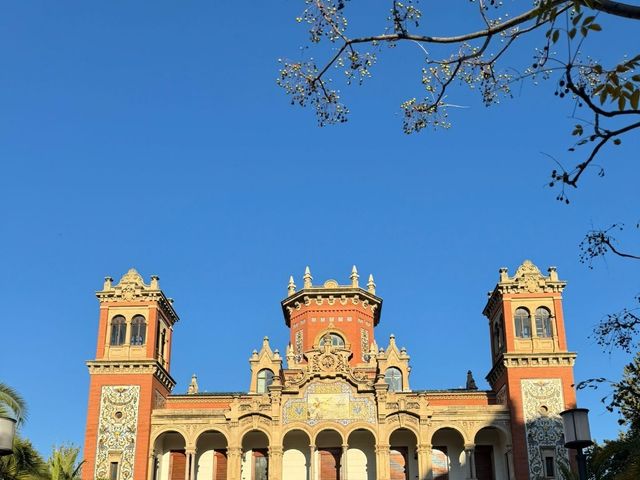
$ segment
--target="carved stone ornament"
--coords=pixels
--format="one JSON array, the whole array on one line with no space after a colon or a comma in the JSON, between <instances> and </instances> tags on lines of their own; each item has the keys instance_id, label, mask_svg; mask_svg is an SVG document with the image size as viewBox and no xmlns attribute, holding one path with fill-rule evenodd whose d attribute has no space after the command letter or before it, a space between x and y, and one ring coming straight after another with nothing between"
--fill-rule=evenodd
<instances>
[{"instance_id":1,"label":"carved stone ornament","mask_svg":"<svg viewBox=\"0 0 640 480\"><path fill-rule=\"evenodd\" d=\"M529 260L525 260L518 268L513 277L509 277L506 268L500 270L500 281L497 288L503 293L544 293L561 292L567 283L559 280L555 267L549 267L549 276L544 276L540 271L538 267Z\"/></svg>"},{"instance_id":2,"label":"carved stone ornament","mask_svg":"<svg viewBox=\"0 0 640 480\"><path fill-rule=\"evenodd\" d=\"M120 455L120 470L119 479L124 480L133 480L138 413L138 409L140 390L140 386L103 386L102 388L96 452L95 478L109 478L109 455L115 453Z\"/></svg>"}]
</instances>

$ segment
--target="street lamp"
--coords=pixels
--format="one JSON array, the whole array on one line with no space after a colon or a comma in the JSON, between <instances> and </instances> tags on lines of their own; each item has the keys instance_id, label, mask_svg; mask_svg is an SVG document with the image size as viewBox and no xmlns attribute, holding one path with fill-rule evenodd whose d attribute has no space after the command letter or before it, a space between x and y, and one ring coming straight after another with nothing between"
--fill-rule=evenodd
<instances>
[{"instance_id":1,"label":"street lamp","mask_svg":"<svg viewBox=\"0 0 640 480\"><path fill-rule=\"evenodd\" d=\"M0 456L9 455L13 453L13 443L15 434L16 424L16 420L8 417L0 416Z\"/></svg>"},{"instance_id":2,"label":"street lamp","mask_svg":"<svg viewBox=\"0 0 640 480\"><path fill-rule=\"evenodd\" d=\"M587 480L586 469L586 460L582 450L587 447L593 444L591 439L588 418L588 409L582 408L575 408L564 411L560 413L563 421L565 440L565 447L577 450L577 455L578 471L580 480Z\"/></svg>"}]
</instances>

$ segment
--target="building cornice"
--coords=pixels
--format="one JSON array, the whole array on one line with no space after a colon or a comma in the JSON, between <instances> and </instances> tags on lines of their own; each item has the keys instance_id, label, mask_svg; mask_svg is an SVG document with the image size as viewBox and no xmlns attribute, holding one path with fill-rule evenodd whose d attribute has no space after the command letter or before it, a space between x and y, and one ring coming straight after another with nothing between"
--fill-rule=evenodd
<instances>
[{"instance_id":1,"label":"building cornice","mask_svg":"<svg viewBox=\"0 0 640 480\"><path fill-rule=\"evenodd\" d=\"M94 360L85 362L91 375L121 375L144 374L151 374L163 385L170 391L175 387L176 382L164 368L156 360L124 361L105 361Z\"/></svg>"},{"instance_id":2,"label":"building cornice","mask_svg":"<svg viewBox=\"0 0 640 480\"><path fill-rule=\"evenodd\" d=\"M489 373L486 378L491 386L500 378L507 368L526 368L549 367L573 367L577 354L574 352L556 352L552 353L505 353L500 356Z\"/></svg>"}]
</instances>

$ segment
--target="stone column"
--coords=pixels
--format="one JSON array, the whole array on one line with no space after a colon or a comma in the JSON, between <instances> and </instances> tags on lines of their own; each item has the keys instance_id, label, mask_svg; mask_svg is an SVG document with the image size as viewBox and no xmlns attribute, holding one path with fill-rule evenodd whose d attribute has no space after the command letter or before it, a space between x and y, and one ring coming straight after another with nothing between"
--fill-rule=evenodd
<instances>
[{"instance_id":1,"label":"stone column","mask_svg":"<svg viewBox=\"0 0 640 480\"><path fill-rule=\"evenodd\" d=\"M192 471L192 466L194 454L194 450L189 449L185 449L185 480L193 480Z\"/></svg>"},{"instance_id":2,"label":"stone column","mask_svg":"<svg viewBox=\"0 0 640 480\"><path fill-rule=\"evenodd\" d=\"M149 455L148 468L148 472L147 479L149 480L153 480L154 476L155 464L155 457L156 453L152 450Z\"/></svg>"},{"instance_id":3,"label":"stone column","mask_svg":"<svg viewBox=\"0 0 640 480\"><path fill-rule=\"evenodd\" d=\"M192 480L196 480L197 456L197 452L195 448L192 452L191 457L191 462L190 479Z\"/></svg>"},{"instance_id":4,"label":"stone column","mask_svg":"<svg viewBox=\"0 0 640 480\"><path fill-rule=\"evenodd\" d=\"M227 447L227 480L239 480L241 477L241 465L242 451L241 447Z\"/></svg>"},{"instance_id":5,"label":"stone column","mask_svg":"<svg viewBox=\"0 0 640 480\"><path fill-rule=\"evenodd\" d=\"M419 444L417 447L418 459L419 480L430 480L433 478L432 467L432 444Z\"/></svg>"},{"instance_id":6,"label":"stone column","mask_svg":"<svg viewBox=\"0 0 640 480\"><path fill-rule=\"evenodd\" d=\"M512 445L506 445L505 447L506 453L507 467L508 479L511 480L515 480L514 462L513 455Z\"/></svg>"},{"instance_id":7,"label":"stone column","mask_svg":"<svg viewBox=\"0 0 640 480\"><path fill-rule=\"evenodd\" d=\"M340 458L341 466L341 480L348 480L348 444L343 444L342 447L341 460Z\"/></svg>"},{"instance_id":8,"label":"stone column","mask_svg":"<svg viewBox=\"0 0 640 480\"><path fill-rule=\"evenodd\" d=\"M283 451L283 447L274 445L275 446L269 446L268 451L268 476L269 480L280 480L282 476L282 469Z\"/></svg>"},{"instance_id":9,"label":"stone column","mask_svg":"<svg viewBox=\"0 0 640 480\"><path fill-rule=\"evenodd\" d=\"M309 480L314 480L316 479L315 472L315 456L316 446L312 444L309 447L309 469L308 467L309 477L308 475Z\"/></svg>"},{"instance_id":10,"label":"stone column","mask_svg":"<svg viewBox=\"0 0 640 480\"><path fill-rule=\"evenodd\" d=\"M465 454L466 460L468 478L472 480L476 480L475 461L474 456L475 444L465 444L464 446L465 450Z\"/></svg>"},{"instance_id":11,"label":"stone column","mask_svg":"<svg viewBox=\"0 0 640 480\"><path fill-rule=\"evenodd\" d=\"M376 456L377 476L376 480L390 480L390 446L388 445L377 444L375 448Z\"/></svg>"}]
</instances>

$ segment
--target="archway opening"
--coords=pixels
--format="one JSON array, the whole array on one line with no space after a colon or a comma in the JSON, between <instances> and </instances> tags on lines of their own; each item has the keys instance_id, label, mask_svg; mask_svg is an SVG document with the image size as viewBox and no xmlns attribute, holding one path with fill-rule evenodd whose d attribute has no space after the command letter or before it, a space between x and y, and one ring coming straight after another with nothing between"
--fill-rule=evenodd
<instances>
[{"instance_id":1,"label":"archway opening","mask_svg":"<svg viewBox=\"0 0 640 480\"><path fill-rule=\"evenodd\" d=\"M376 462L375 447L376 441L374 436L369 430L363 429L358 429L351 432L348 438L348 446L346 470L349 480L376 480Z\"/></svg>"},{"instance_id":2,"label":"archway opening","mask_svg":"<svg viewBox=\"0 0 640 480\"><path fill-rule=\"evenodd\" d=\"M185 448L186 444L184 437L180 433L173 431L165 432L158 436L154 443L153 465L152 466L153 480L184 480L187 467ZM113 461L110 466L113 468Z\"/></svg>"},{"instance_id":3,"label":"archway opening","mask_svg":"<svg viewBox=\"0 0 640 480\"><path fill-rule=\"evenodd\" d=\"M464 439L461 433L452 428L443 428L436 431L432 438L432 472L434 480L451 480L471 478L469 467L466 460L464 448Z\"/></svg>"},{"instance_id":4,"label":"archway opening","mask_svg":"<svg viewBox=\"0 0 640 480\"><path fill-rule=\"evenodd\" d=\"M345 477L342 475L343 459L343 450L342 448L343 440L340 434L334 430L323 430L316 436L316 452L315 465L316 479L312 480L339 480Z\"/></svg>"},{"instance_id":5,"label":"archway opening","mask_svg":"<svg viewBox=\"0 0 640 480\"><path fill-rule=\"evenodd\" d=\"M310 462L311 458L310 451L310 447L311 441L307 433L301 430L293 430L286 433L283 439L283 455L282 480L309 480Z\"/></svg>"},{"instance_id":6,"label":"archway opening","mask_svg":"<svg viewBox=\"0 0 640 480\"><path fill-rule=\"evenodd\" d=\"M503 431L494 427L484 427L477 432L474 439L475 446L474 451L474 460L476 476L477 480L488 480L508 478L509 461L507 457L507 446L506 436Z\"/></svg>"},{"instance_id":7,"label":"archway opening","mask_svg":"<svg viewBox=\"0 0 640 480\"><path fill-rule=\"evenodd\" d=\"M269 440L265 433L257 430L248 431L243 437L242 442L242 449L243 453L242 457L241 476L241 480L268 480L269 460L268 454Z\"/></svg>"},{"instance_id":8,"label":"archway opening","mask_svg":"<svg viewBox=\"0 0 640 480\"><path fill-rule=\"evenodd\" d=\"M196 458L196 480L227 480L227 441L224 435L217 431L205 431L198 438L196 444L197 457Z\"/></svg>"},{"instance_id":9,"label":"archway opening","mask_svg":"<svg viewBox=\"0 0 640 480\"><path fill-rule=\"evenodd\" d=\"M400 428L392 432L389 442L390 444L390 454L389 458L390 464L390 480L408 480L418 478L417 445L417 437L412 431L404 428Z\"/></svg>"}]
</instances>

